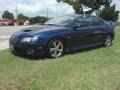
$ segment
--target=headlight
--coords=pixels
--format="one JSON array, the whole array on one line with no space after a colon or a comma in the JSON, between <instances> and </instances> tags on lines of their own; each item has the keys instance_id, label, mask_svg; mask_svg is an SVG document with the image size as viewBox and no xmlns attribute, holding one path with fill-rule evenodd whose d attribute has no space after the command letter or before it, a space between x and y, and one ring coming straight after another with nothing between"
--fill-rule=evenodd
<instances>
[{"instance_id":1,"label":"headlight","mask_svg":"<svg viewBox=\"0 0 120 90\"><path fill-rule=\"evenodd\" d=\"M36 36L34 37L26 37L21 40L21 42L34 42L38 40L38 37Z\"/></svg>"}]
</instances>

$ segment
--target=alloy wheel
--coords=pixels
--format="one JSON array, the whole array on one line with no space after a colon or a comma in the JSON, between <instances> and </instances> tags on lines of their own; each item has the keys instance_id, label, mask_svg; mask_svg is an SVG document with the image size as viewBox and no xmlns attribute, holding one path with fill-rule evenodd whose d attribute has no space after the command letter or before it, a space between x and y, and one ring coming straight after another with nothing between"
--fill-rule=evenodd
<instances>
[{"instance_id":1,"label":"alloy wheel","mask_svg":"<svg viewBox=\"0 0 120 90\"><path fill-rule=\"evenodd\" d=\"M52 42L49 49L50 55L51 56L54 58L60 57L63 53L63 45L62 41L58 40L56 40Z\"/></svg>"},{"instance_id":2,"label":"alloy wheel","mask_svg":"<svg viewBox=\"0 0 120 90\"><path fill-rule=\"evenodd\" d=\"M111 36L108 35L105 39L105 45L106 47L111 46L112 42Z\"/></svg>"}]
</instances>

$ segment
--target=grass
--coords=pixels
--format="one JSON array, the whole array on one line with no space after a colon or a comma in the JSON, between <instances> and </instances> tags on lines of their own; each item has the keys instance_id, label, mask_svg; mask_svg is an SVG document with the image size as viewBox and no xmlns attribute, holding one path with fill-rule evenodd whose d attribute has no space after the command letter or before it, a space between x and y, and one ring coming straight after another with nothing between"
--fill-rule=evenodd
<instances>
[{"instance_id":1,"label":"grass","mask_svg":"<svg viewBox=\"0 0 120 90\"><path fill-rule=\"evenodd\" d=\"M20 57L12 55L9 51L9 50L0 51L0 90L120 90L120 28L116 28L116 37L113 45L110 47L105 48L103 47L89 51L85 51L73 54L66 55L63 57L55 59L41 59L37 60Z\"/></svg>"}]
</instances>

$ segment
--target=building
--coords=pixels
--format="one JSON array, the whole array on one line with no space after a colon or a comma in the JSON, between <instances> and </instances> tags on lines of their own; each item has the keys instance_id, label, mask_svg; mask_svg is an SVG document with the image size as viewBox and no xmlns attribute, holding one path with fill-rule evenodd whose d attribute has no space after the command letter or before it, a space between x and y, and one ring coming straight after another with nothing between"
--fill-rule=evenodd
<instances>
[{"instance_id":1,"label":"building","mask_svg":"<svg viewBox=\"0 0 120 90\"><path fill-rule=\"evenodd\" d=\"M10 19L6 20L0 20L0 26L6 26L11 25L9 26L16 25L17 24L17 20L13 19Z\"/></svg>"}]
</instances>

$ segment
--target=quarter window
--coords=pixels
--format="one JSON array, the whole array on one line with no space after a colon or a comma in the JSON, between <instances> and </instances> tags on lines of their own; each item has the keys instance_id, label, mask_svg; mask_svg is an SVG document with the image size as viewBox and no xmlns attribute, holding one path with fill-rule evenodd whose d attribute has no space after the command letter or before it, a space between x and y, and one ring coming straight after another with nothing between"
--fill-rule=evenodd
<instances>
[{"instance_id":1,"label":"quarter window","mask_svg":"<svg viewBox=\"0 0 120 90\"><path fill-rule=\"evenodd\" d=\"M84 17L86 18L82 17L80 18L76 21L77 25L81 25L82 27L85 26L86 27L87 26L91 26L92 24L92 18L90 17Z\"/></svg>"},{"instance_id":2,"label":"quarter window","mask_svg":"<svg viewBox=\"0 0 120 90\"><path fill-rule=\"evenodd\" d=\"M104 21L99 19L100 18L94 17L93 18L93 25L103 25L104 23Z\"/></svg>"}]
</instances>

